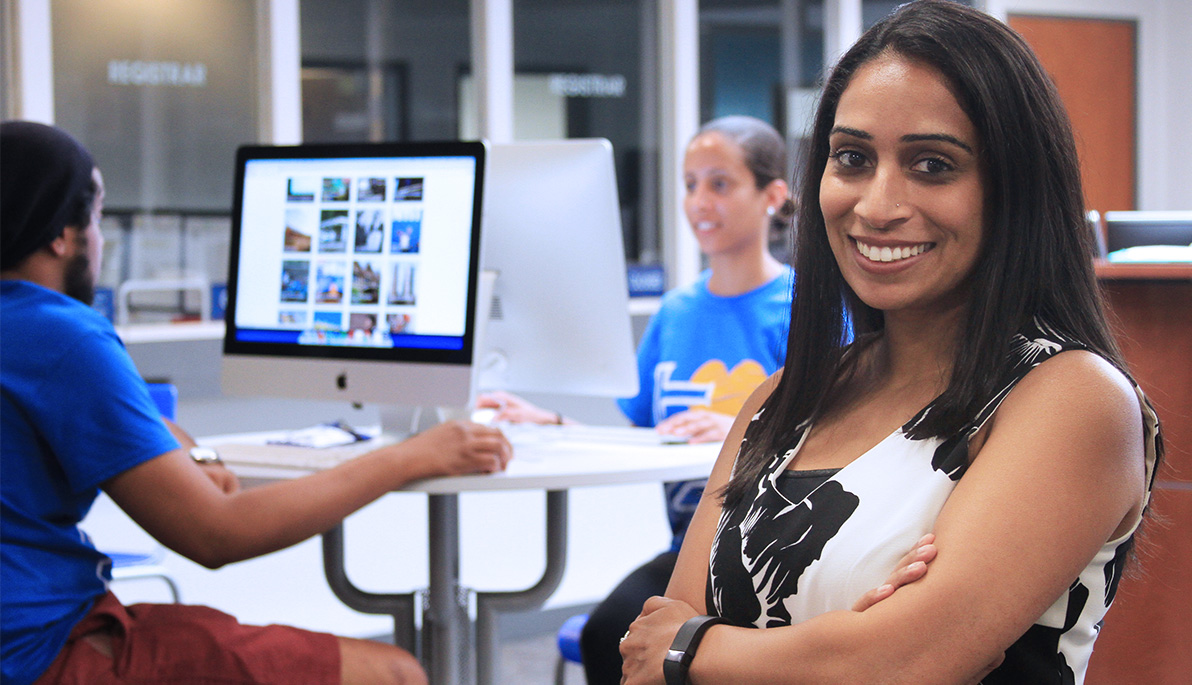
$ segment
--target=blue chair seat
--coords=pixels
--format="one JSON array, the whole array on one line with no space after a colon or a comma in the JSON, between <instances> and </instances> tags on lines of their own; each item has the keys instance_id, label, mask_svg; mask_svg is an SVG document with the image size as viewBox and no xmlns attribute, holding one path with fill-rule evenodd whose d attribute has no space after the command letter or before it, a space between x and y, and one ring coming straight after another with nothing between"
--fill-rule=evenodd
<instances>
[{"instance_id":1,"label":"blue chair seat","mask_svg":"<svg viewBox=\"0 0 1192 685\"><path fill-rule=\"evenodd\" d=\"M177 604L180 600L180 593L176 582L171 574L162 562L164 554L161 549L151 552L105 552L112 562L111 574L113 582L134 579L158 578L168 586L173 602Z\"/></svg>"},{"instance_id":2,"label":"blue chair seat","mask_svg":"<svg viewBox=\"0 0 1192 685\"><path fill-rule=\"evenodd\" d=\"M557 634L557 643L560 655L556 668L556 685L563 685L563 678L565 663L569 661L578 664L582 664L582 655L580 649L580 638L584 627L589 618L589 614L580 614L568 618L562 625Z\"/></svg>"},{"instance_id":3,"label":"blue chair seat","mask_svg":"<svg viewBox=\"0 0 1192 685\"><path fill-rule=\"evenodd\" d=\"M159 548L151 552L104 551L112 561L111 573L113 581L149 578L158 578L167 584L174 602L180 602L180 595L177 584L168 570L163 564L164 551ZM149 383L147 386L151 397L163 417L174 420L178 394L177 387L169 383Z\"/></svg>"}]
</instances>

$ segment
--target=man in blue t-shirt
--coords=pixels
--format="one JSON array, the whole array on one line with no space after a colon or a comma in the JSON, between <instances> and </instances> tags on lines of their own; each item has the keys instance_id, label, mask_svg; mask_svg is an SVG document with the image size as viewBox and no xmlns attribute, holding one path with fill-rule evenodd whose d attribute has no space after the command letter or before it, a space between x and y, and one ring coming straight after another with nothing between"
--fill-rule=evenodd
<instances>
[{"instance_id":1,"label":"man in blue t-shirt","mask_svg":"<svg viewBox=\"0 0 1192 685\"><path fill-rule=\"evenodd\" d=\"M233 474L182 431L162 419L112 325L90 308L104 244L99 228L104 183L87 150L60 129L28 122L0 122L0 327L0 472L0 681L17 685L39 682L179 682L426 683L418 662L401 648L278 626L242 626L229 616L205 607L174 605L122 606L107 589L111 564L78 527L101 489L150 534L178 553L211 568L281 549L324 531L379 496L418 478L504 469L512 450L499 431L471 423L450 422L322 473L244 491Z\"/></svg>"}]
</instances>

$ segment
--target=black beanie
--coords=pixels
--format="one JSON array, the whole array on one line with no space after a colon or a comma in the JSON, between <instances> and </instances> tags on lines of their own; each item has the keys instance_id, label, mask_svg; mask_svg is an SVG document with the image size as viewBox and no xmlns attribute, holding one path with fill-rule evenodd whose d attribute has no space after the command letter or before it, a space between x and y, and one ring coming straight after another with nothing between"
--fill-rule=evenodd
<instances>
[{"instance_id":1,"label":"black beanie","mask_svg":"<svg viewBox=\"0 0 1192 685\"><path fill-rule=\"evenodd\" d=\"M0 252L0 269L6 270L17 266L33 253L61 236L80 195L91 182L94 163L88 151L74 138L60 129L42 124L23 121L0 122Z\"/></svg>"}]
</instances>

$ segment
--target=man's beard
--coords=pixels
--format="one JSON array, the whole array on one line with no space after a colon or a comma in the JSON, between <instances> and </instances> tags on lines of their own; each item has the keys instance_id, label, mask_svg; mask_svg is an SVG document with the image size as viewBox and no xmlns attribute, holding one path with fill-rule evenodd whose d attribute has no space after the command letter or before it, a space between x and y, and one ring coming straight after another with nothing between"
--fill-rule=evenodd
<instances>
[{"instance_id":1,"label":"man's beard","mask_svg":"<svg viewBox=\"0 0 1192 685\"><path fill-rule=\"evenodd\" d=\"M64 278L64 288L65 294L90 306L93 302L95 294L95 283L92 274L90 258L85 254L80 252L69 260L66 266Z\"/></svg>"}]
</instances>

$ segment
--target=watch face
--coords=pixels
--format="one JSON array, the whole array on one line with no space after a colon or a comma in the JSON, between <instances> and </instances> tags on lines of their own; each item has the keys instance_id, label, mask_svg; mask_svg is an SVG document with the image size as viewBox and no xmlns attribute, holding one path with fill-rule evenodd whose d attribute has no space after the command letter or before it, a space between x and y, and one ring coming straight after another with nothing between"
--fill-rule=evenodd
<instances>
[{"instance_id":1,"label":"watch face","mask_svg":"<svg viewBox=\"0 0 1192 685\"><path fill-rule=\"evenodd\" d=\"M209 463L218 463L220 458L216 450L209 447L195 446L190 449L189 454L192 459L200 464Z\"/></svg>"}]
</instances>

